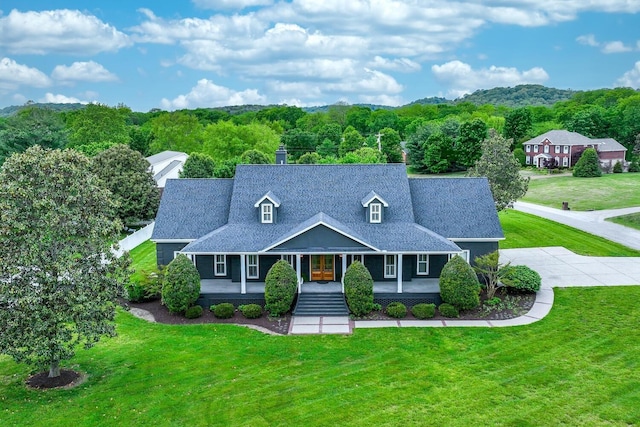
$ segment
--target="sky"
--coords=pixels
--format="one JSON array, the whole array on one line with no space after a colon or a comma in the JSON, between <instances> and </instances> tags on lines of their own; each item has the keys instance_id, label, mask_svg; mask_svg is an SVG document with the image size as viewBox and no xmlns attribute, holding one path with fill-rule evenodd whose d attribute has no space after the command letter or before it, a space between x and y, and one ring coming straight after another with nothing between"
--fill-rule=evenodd
<instances>
[{"instance_id":1,"label":"sky","mask_svg":"<svg viewBox=\"0 0 640 427\"><path fill-rule=\"evenodd\" d=\"M304 107L341 103L366 103L397 106L431 96L455 99L479 89L535 84L562 89L587 90L622 86L640 88L640 0L283 0L192 0L170 1L120 0L0 0L0 107L35 102L124 104L135 111L170 110L249 104L282 104Z\"/></svg>"}]
</instances>

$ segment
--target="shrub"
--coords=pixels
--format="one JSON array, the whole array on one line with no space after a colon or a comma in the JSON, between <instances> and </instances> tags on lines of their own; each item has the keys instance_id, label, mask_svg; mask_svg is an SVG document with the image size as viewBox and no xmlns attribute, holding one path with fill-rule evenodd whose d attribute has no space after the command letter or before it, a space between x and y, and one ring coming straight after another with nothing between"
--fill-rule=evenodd
<instances>
[{"instance_id":1,"label":"shrub","mask_svg":"<svg viewBox=\"0 0 640 427\"><path fill-rule=\"evenodd\" d=\"M457 318L459 317L459 313L457 308L456 307L452 305L447 303L442 303L438 308L439 311L442 316L449 318Z\"/></svg>"},{"instance_id":2,"label":"shrub","mask_svg":"<svg viewBox=\"0 0 640 427\"><path fill-rule=\"evenodd\" d=\"M489 299L487 299L484 303L484 304L491 307L496 306L502 302L502 300L498 297L493 297Z\"/></svg>"},{"instance_id":3,"label":"shrub","mask_svg":"<svg viewBox=\"0 0 640 427\"><path fill-rule=\"evenodd\" d=\"M526 156L525 151L521 148L515 148L513 152L514 157L516 158L522 167L526 166Z\"/></svg>"},{"instance_id":4,"label":"shrub","mask_svg":"<svg viewBox=\"0 0 640 427\"><path fill-rule=\"evenodd\" d=\"M541 277L537 272L526 266L522 265L512 266L506 268L504 273L502 276L502 282L507 286L521 291L530 292L535 292L539 291L541 284Z\"/></svg>"},{"instance_id":5,"label":"shrub","mask_svg":"<svg viewBox=\"0 0 640 427\"><path fill-rule=\"evenodd\" d=\"M196 306L189 307L185 312L185 317L188 319L193 319L201 317L203 313L203 308L199 305L194 305Z\"/></svg>"},{"instance_id":6,"label":"shrub","mask_svg":"<svg viewBox=\"0 0 640 427\"><path fill-rule=\"evenodd\" d=\"M573 177L600 177L602 173L599 166L599 161L597 153L594 148L586 148L575 165L573 171Z\"/></svg>"},{"instance_id":7,"label":"shrub","mask_svg":"<svg viewBox=\"0 0 640 427\"><path fill-rule=\"evenodd\" d=\"M359 317L368 314L373 308L373 280L370 273L366 267L358 261L354 261L347 269L344 276L344 284L346 301L350 311L355 316Z\"/></svg>"},{"instance_id":8,"label":"shrub","mask_svg":"<svg viewBox=\"0 0 640 427\"><path fill-rule=\"evenodd\" d=\"M125 297L128 301L133 302L139 302L144 300L145 294L144 289L139 282L131 281L125 287Z\"/></svg>"},{"instance_id":9,"label":"shrub","mask_svg":"<svg viewBox=\"0 0 640 427\"><path fill-rule=\"evenodd\" d=\"M614 165L613 169L613 173L621 173L623 172L623 168L621 162L619 161Z\"/></svg>"},{"instance_id":10,"label":"shrub","mask_svg":"<svg viewBox=\"0 0 640 427\"><path fill-rule=\"evenodd\" d=\"M162 302L168 309L172 313L182 313L195 303L200 293L200 276L194 264L184 254L179 254L166 268L162 290Z\"/></svg>"},{"instance_id":11,"label":"shrub","mask_svg":"<svg viewBox=\"0 0 640 427\"><path fill-rule=\"evenodd\" d=\"M271 316L279 316L286 313L290 310L292 304L297 290L297 276L291 265L284 260L278 260L270 269L266 276L265 283L265 299L266 303L265 308L269 312Z\"/></svg>"},{"instance_id":12,"label":"shrub","mask_svg":"<svg viewBox=\"0 0 640 427\"><path fill-rule=\"evenodd\" d=\"M640 172L640 160L635 160L629 165L628 172L630 172L635 173Z\"/></svg>"},{"instance_id":13,"label":"shrub","mask_svg":"<svg viewBox=\"0 0 640 427\"><path fill-rule=\"evenodd\" d=\"M391 302L386 308L386 312L390 317L397 318L402 318L406 317L407 313L407 309L405 305L403 303L399 302Z\"/></svg>"},{"instance_id":14,"label":"shrub","mask_svg":"<svg viewBox=\"0 0 640 427\"><path fill-rule=\"evenodd\" d=\"M443 301L452 305L461 310L472 309L480 305L479 293L481 288L477 277L471 266L465 261L460 256L456 255L446 264L442 270L440 278L440 293Z\"/></svg>"},{"instance_id":15,"label":"shrub","mask_svg":"<svg viewBox=\"0 0 640 427\"><path fill-rule=\"evenodd\" d=\"M242 305L238 307L238 308L244 316L248 319L254 319L258 318L262 316L262 308L257 304L249 304L247 305Z\"/></svg>"},{"instance_id":16,"label":"shrub","mask_svg":"<svg viewBox=\"0 0 640 427\"><path fill-rule=\"evenodd\" d=\"M233 317L235 310L233 304L229 303L221 303L214 306L213 312L215 317L221 319L227 319Z\"/></svg>"},{"instance_id":17,"label":"shrub","mask_svg":"<svg viewBox=\"0 0 640 427\"><path fill-rule=\"evenodd\" d=\"M427 319L435 317L435 304L420 303L413 306L411 312L416 319Z\"/></svg>"}]
</instances>

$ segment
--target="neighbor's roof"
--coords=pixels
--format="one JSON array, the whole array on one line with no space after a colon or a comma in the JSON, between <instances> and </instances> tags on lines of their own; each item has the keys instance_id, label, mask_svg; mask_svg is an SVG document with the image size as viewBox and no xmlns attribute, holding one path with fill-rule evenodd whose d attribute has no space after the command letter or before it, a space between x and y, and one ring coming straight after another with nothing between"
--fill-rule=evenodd
<instances>
[{"instance_id":1,"label":"neighbor's roof","mask_svg":"<svg viewBox=\"0 0 640 427\"><path fill-rule=\"evenodd\" d=\"M164 151L157 154L150 156L146 157L147 161L152 165L171 159L175 157L183 157L188 155L182 152L170 151Z\"/></svg>"}]
</instances>

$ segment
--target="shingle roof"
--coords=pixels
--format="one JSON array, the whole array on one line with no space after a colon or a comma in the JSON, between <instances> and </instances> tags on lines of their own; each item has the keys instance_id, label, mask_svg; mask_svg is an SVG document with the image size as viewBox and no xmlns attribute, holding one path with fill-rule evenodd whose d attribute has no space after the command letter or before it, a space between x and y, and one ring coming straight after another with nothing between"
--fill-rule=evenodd
<instances>
[{"instance_id":1,"label":"shingle roof","mask_svg":"<svg viewBox=\"0 0 640 427\"><path fill-rule=\"evenodd\" d=\"M164 151L157 154L150 156L146 157L147 161L152 165L159 163L174 157L182 156L186 156L186 153L174 151Z\"/></svg>"},{"instance_id":2,"label":"shingle roof","mask_svg":"<svg viewBox=\"0 0 640 427\"><path fill-rule=\"evenodd\" d=\"M414 213L417 223L447 238L471 239L494 238L504 238L503 232L495 208L488 182L486 178L410 178L409 182L412 196Z\"/></svg>"},{"instance_id":3,"label":"shingle roof","mask_svg":"<svg viewBox=\"0 0 640 427\"><path fill-rule=\"evenodd\" d=\"M601 139L591 139L594 143L598 144L598 150L596 151L603 152L608 152L619 151L626 152L627 148L612 138L605 138Z\"/></svg>"},{"instance_id":4,"label":"shingle roof","mask_svg":"<svg viewBox=\"0 0 640 427\"><path fill-rule=\"evenodd\" d=\"M578 133L565 130L551 130L523 143L526 144L541 144L547 138L553 145L585 145L594 144L593 140Z\"/></svg>"}]
</instances>

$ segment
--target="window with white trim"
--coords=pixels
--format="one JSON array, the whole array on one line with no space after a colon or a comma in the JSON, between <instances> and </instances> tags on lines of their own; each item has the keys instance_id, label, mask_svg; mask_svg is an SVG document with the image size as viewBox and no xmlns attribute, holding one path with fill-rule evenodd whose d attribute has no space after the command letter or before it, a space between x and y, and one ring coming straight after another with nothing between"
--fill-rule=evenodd
<instances>
[{"instance_id":1,"label":"window with white trim","mask_svg":"<svg viewBox=\"0 0 640 427\"><path fill-rule=\"evenodd\" d=\"M370 223L381 223L381 204L379 203L371 203L369 209L370 207Z\"/></svg>"},{"instance_id":2,"label":"window with white trim","mask_svg":"<svg viewBox=\"0 0 640 427\"><path fill-rule=\"evenodd\" d=\"M360 261L358 262L363 263L363 255L359 254L353 254L349 256L351 257L351 263L355 262L356 261Z\"/></svg>"},{"instance_id":3,"label":"window with white trim","mask_svg":"<svg viewBox=\"0 0 640 427\"><path fill-rule=\"evenodd\" d=\"M281 259L284 260L293 267L295 268L294 264L295 260L295 255L281 255Z\"/></svg>"},{"instance_id":4,"label":"window with white trim","mask_svg":"<svg viewBox=\"0 0 640 427\"><path fill-rule=\"evenodd\" d=\"M428 275L429 273L429 258L428 254L418 254L417 257L417 275Z\"/></svg>"},{"instance_id":5,"label":"window with white trim","mask_svg":"<svg viewBox=\"0 0 640 427\"><path fill-rule=\"evenodd\" d=\"M258 257L258 255L247 255L247 278L252 279L254 279L259 278Z\"/></svg>"},{"instance_id":6,"label":"window with white trim","mask_svg":"<svg viewBox=\"0 0 640 427\"><path fill-rule=\"evenodd\" d=\"M569 160L568 157L563 157L562 162L563 167L568 167Z\"/></svg>"},{"instance_id":7,"label":"window with white trim","mask_svg":"<svg viewBox=\"0 0 640 427\"><path fill-rule=\"evenodd\" d=\"M396 256L394 255L384 255L384 277L387 278L395 278L396 276Z\"/></svg>"},{"instance_id":8,"label":"window with white trim","mask_svg":"<svg viewBox=\"0 0 640 427\"><path fill-rule=\"evenodd\" d=\"M269 203L265 203L261 205L261 222L264 223L273 223L273 205Z\"/></svg>"},{"instance_id":9,"label":"window with white trim","mask_svg":"<svg viewBox=\"0 0 640 427\"><path fill-rule=\"evenodd\" d=\"M215 276L226 276L226 255L222 254L217 254L215 255L214 256L214 272Z\"/></svg>"},{"instance_id":10,"label":"window with white trim","mask_svg":"<svg viewBox=\"0 0 640 427\"><path fill-rule=\"evenodd\" d=\"M470 257L470 250L462 250L461 253L452 253L448 254L448 260L450 260L457 255L461 256L467 263L469 263Z\"/></svg>"},{"instance_id":11,"label":"window with white trim","mask_svg":"<svg viewBox=\"0 0 640 427\"><path fill-rule=\"evenodd\" d=\"M524 151L529 152L531 151L531 145L529 144L526 145L526 150Z\"/></svg>"},{"instance_id":12,"label":"window with white trim","mask_svg":"<svg viewBox=\"0 0 640 427\"><path fill-rule=\"evenodd\" d=\"M526 163L527 165L531 164L531 156L528 156L527 154L526 159Z\"/></svg>"},{"instance_id":13,"label":"window with white trim","mask_svg":"<svg viewBox=\"0 0 640 427\"><path fill-rule=\"evenodd\" d=\"M554 152L556 153L560 153L560 146L558 145L557 144L554 148Z\"/></svg>"},{"instance_id":14,"label":"window with white trim","mask_svg":"<svg viewBox=\"0 0 640 427\"><path fill-rule=\"evenodd\" d=\"M544 153L549 153L549 145L544 145Z\"/></svg>"},{"instance_id":15,"label":"window with white trim","mask_svg":"<svg viewBox=\"0 0 640 427\"><path fill-rule=\"evenodd\" d=\"M537 154L538 150L538 145L536 145L538 144L534 145L534 152L536 152Z\"/></svg>"},{"instance_id":16,"label":"window with white trim","mask_svg":"<svg viewBox=\"0 0 640 427\"><path fill-rule=\"evenodd\" d=\"M560 165L560 159L557 155L555 158L555 163L556 167Z\"/></svg>"},{"instance_id":17,"label":"window with white trim","mask_svg":"<svg viewBox=\"0 0 640 427\"><path fill-rule=\"evenodd\" d=\"M564 154L568 154L569 152L569 146L565 145L564 147L563 145L563 152Z\"/></svg>"}]
</instances>

